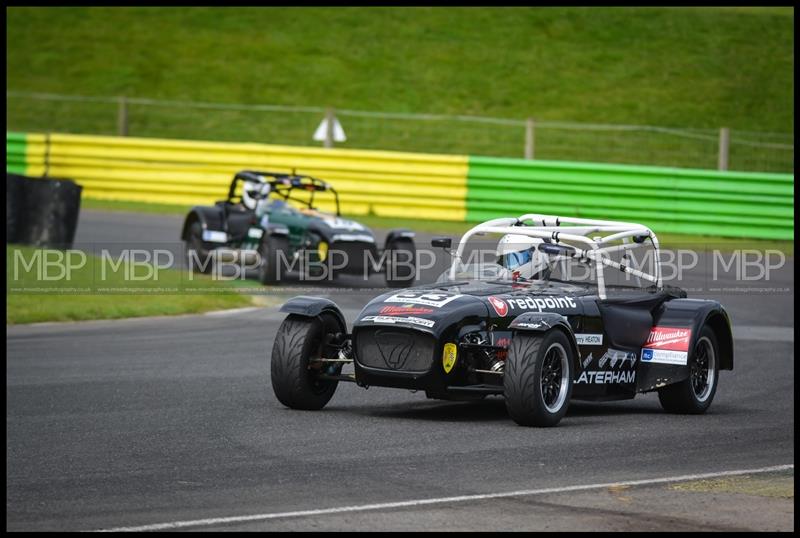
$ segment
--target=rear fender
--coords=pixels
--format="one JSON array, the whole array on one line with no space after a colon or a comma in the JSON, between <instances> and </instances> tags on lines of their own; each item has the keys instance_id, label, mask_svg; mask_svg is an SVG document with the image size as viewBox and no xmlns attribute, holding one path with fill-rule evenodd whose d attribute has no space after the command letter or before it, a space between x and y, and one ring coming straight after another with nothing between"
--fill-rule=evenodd
<instances>
[{"instance_id":1,"label":"rear fender","mask_svg":"<svg viewBox=\"0 0 800 538\"><path fill-rule=\"evenodd\" d=\"M700 332L707 325L714 331L717 340L719 368L725 370L733 370L733 340L729 315L721 304L715 301L680 298L665 302L654 314L654 327L691 328L686 365L640 362L637 377L638 391L653 390L663 386L688 379L690 372L689 366Z\"/></svg>"}]
</instances>

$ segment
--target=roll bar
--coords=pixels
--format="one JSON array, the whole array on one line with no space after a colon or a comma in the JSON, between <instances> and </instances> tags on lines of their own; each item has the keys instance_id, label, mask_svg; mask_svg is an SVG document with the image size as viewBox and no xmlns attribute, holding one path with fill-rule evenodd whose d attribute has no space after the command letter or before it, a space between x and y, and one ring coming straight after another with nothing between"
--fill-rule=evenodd
<instances>
[{"instance_id":1,"label":"roll bar","mask_svg":"<svg viewBox=\"0 0 800 538\"><path fill-rule=\"evenodd\" d=\"M505 218L493 219L474 226L462 236L451 264L450 278L455 279L457 268L461 263L465 245L473 235L484 233L514 234L540 238L548 242L538 245L541 251L550 254L557 254L591 261L596 265L598 292L601 299L606 298L603 268L607 266L639 278L654 282L658 290L663 288L662 276L659 253L659 242L654 232L645 226L634 223L534 214L525 214L517 218ZM648 238L655 249L656 269L655 274L650 274L611 260L607 256L610 252L626 251L643 246ZM611 244L622 240L622 244Z\"/></svg>"},{"instance_id":2,"label":"roll bar","mask_svg":"<svg viewBox=\"0 0 800 538\"><path fill-rule=\"evenodd\" d=\"M313 210L314 196L316 192L332 192L335 198L336 210L336 215L340 217L340 205L337 191L328 183L313 176L262 171L243 170L235 174L229 188L227 201L231 202L236 196L237 187L240 182L253 182L269 184L271 188L270 194L274 193L285 201L293 200ZM296 190L303 190L311 193L310 198L306 200L292 196L291 193Z\"/></svg>"}]
</instances>

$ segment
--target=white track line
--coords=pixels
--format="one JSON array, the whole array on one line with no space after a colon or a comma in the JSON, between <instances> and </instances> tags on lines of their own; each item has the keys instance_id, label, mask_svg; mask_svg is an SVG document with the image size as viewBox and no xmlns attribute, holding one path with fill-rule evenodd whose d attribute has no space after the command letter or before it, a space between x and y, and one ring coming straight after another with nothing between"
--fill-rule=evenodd
<instances>
[{"instance_id":1,"label":"white track line","mask_svg":"<svg viewBox=\"0 0 800 538\"><path fill-rule=\"evenodd\" d=\"M613 487L648 485L742 475L789 470L794 468L793 464L782 465L743 470L737 470L678 476L608 483L581 485L517 491L402 501L287 512L281 512L180 521L127 527L119 527L99 530L99 532L126 532L170 530L183 528L271 520L275 519L303 517L401 508L511 497L529 496L608 488Z\"/></svg>"},{"instance_id":2,"label":"white track line","mask_svg":"<svg viewBox=\"0 0 800 538\"><path fill-rule=\"evenodd\" d=\"M257 311L268 307L256 306L252 307L245 307L241 308L220 310L205 312L203 315L211 317L226 317L238 315Z\"/></svg>"}]
</instances>

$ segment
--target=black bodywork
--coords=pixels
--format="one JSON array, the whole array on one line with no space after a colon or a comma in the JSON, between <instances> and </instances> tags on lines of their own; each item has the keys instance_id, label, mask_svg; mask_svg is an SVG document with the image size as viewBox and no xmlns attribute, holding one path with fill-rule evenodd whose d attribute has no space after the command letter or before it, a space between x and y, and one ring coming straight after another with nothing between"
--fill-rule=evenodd
<instances>
[{"instance_id":1,"label":"black bodywork","mask_svg":"<svg viewBox=\"0 0 800 538\"><path fill-rule=\"evenodd\" d=\"M733 369L733 345L730 320L724 308L717 301L689 299L678 287L660 290L606 287L607 298L600 300L595 286L574 284L555 280L522 282L476 280L434 284L385 293L369 302L355 320L349 339L355 370L354 378L345 379L363 386L382 386L424 391L432 398L454 398L503 393L502 365L512 339L520 332L562 331L569 337L575 362L572 398L597 401L629 399L639 392L646 392L687 379L690 374L687 359L681 365L653 361L649 341L653 331L668 336L677 334L686 348L684 357L690 359L697 336L705 325L714 331L719 347L719 369ZM334 313L345 327L343 315L331 301L310 297L297 297L284 304L282 311L311 317L326 311ZM455 363L448 372L443 359L445 345L456 345Z\"/></svg>"}]
</instances>

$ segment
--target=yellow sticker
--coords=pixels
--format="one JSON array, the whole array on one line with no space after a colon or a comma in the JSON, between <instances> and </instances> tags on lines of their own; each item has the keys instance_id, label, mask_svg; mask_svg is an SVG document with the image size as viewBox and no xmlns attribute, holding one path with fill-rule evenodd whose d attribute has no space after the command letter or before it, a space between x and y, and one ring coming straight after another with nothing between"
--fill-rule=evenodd
<instances>
[{"instance_id":1,"label":"yellow sticker","mask_svg":"<svg viewBox=\"0 0 800 538\"><path fill-rule=\"evenodd\" d=\"M328 244L323 241L319 242L317 248L320 261L324 261L326 258L328 250Z\"/></svg>"},{"instance_id":2,"label":"yellow sticker","mask_svg":"<svg viewBox=\"0 0 800 538\"><path fill-rule=\"evenodd\" d=\"M442 361L443 361L443 366L446 373L450 373L454 366L456 362L457 356L457 346L453 343L446 343L444 346Z\"/></svg>"}]
</instances>

